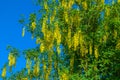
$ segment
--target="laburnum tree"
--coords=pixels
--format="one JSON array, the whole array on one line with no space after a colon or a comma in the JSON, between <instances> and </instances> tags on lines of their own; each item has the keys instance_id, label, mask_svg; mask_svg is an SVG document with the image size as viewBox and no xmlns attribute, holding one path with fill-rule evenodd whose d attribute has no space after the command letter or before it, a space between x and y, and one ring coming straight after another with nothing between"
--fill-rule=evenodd
<instances>
[{"instance_id":1,"label":"laburnum tree","mask_svg":"<svg viewBox=\"0 0 120 80\"><path fill-rule=\"evenodd\" d=\"M8 57L8 63L3 67L2 71L3 71L1 76L5 79L10 80L119 80L120 78L120 0L115 1L113 0L37 0L36 3L40 6L40 10L37 11L39 12L34 12L30 14L29 21L26 21L23 19L20 20L20 23L24 26L22 32L22 36L24 37L26 31L30 32L32 34L32 38L35 38L37 46L33 49L24 50L22 55L23 55L26 60L26 64L25 68L18 72L14 73L12 73L9 78L6 75L8 68L12 72L12 68L17 63L16 61L18 57L19 59L20 54L18 50L14 48L8 47L10 49L10 53Z\"/></svg>"}]
</instances>

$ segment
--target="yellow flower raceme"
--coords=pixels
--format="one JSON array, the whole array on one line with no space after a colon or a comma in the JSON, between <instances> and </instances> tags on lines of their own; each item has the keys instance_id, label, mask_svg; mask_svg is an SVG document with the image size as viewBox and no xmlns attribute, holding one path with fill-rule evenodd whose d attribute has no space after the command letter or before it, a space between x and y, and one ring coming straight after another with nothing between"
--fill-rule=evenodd
<instances>
[{"instance_id":1,"label":"yellow flower raceme","mask_svg":"<svg viewBox=\"0 0 120 80\"><path fill-rule=\"evenodd\" d=\"M56 15L56 9L54 9L53 14L54 15L50 16L50 23L51 25L54 20Z\"/></svg>"},{"instance_id":2,"label":"yellow flower raceme","mask_svg":"<svg viewBox=\"0 0 120 80\"><path fill-rule=\"evenodd\" d=\"M99 54L98 49L97 45L96 47L95 45L94 52L95 58L98 59Z\"/></svg>"},{"instance_id":3,"label":"yellow flower raceme","mask_svg":"<svg viewBox=\"0 0 120 80\"><path fill-rule=\"evenodd\" d=\"M23 78L20 80L28 80L28 78Z\"/></svg>"},{"instance_id":4,"label":"yellow flower raceme","mask_svg":"<svg viewBox=\"0 0 120 80\"><path fill-rule=\"evenodd\" d=\"M120 47L120 40L117 41L116 49L118 49L119 51Z\"/></svg>"},{"instance_id":5,"label":"yellow flower raceme","mask_svg":"<svg viewBox=\"0 0 120 80\"><path fill-rule=\"evenodd\" d=\"M66 0L62 0L62 4L61 2L63 8L66 9L67 9L67 1Z\"/></svg>"},{"instance_id":6,"label":"yellow flower raceme","mask_svg":"<svg viewBox=\"0 0 120 80\"><path fill-rule=\"evenodd\" d=\"M83 7L86 11L87 9L87 2L85 0L84 2L82 2Z\"/></svg>"},{"instance_id":7,"label":"yellow flower raceme","mask_svg":"<svg viewBox=\"0 0 120 80\"><path fill-rule=\"evenodd\" d=\"M71 8L74 3L74 0L69 0L68 5L68 9L72 9Z\"/></svg>"},{"instance_id":8,"label":"yellow flower raceme","mask_svg":"<svg viewBox=\"0 0 120 80\"><path fill-rule=\"evenodd\" d=\"M36 61L38 62L34 65L34 69L33 72L35 76L38 76L39 74L39 61Z\"/></svg>"},{"instance_id":9,"label":"yellow flower raceme","mask_svg":"<svg viewBox=\"0 0 120 80\"><path fill-rule=\"evenodd\" d=\"M68 23L68 12L66 11L64 11L65 22Z\"/></svg>"},{"instance_id":10,"label":"yellow flower raceme","mask_svg":"<svg viewBox=\"0 0 120 80\"><path fill-rule=\"evenodd\" d=\"M61 41L61 35L59 31L57 41L57 45L60 45Z\"/></svg>"},{"instance_id":11,"label":"yellow flower raceme","mask_svg":"<svg viewBox=\"0 0 120 80\"><path fill-rule=\"evenodd\" d=\"M31 65L31 61L28 57L26 63L26 67L28 70L28 74L30 74Z\"/></svg>"},{"instance_id":12,"label":"yellow flower raceme","mask_svg":"<svg viewBox=\"0 0 120 80\"><path fill-rule=\"evenodd\" d=\"M32 22L31 27L33 31L34 31L34 30L36 27L36 22Z\"/></svg>"},{"instance_id":13,"label":"yellow flower raceme","mask_svg":"<svg viewBox=\"0 0 120 80\"><path fill-rule=\"evenodd\" d=\"M3 78L6 77L6 67L4 67L2 71L2 75L1 75Z\"/></svg>"},{"instance_id":14,"label":"yellow flower raceme","mask_svg":"<svg viewBox=\"0 0 120 80\"><path fill-rule=\"evenodd\" d=\"M79 45L79 34L80 33L76 32L73 37L74 49L75 50L76 50L78 45Z\"/></svg>"},{"instance_id":15,"label":"yellow flower raceme","mask_svg":"<svg viewBox=\"0 0 120 80\"><path fill-rule=\"evenodd\" d=\"M110 14L110 8L108 6L106 9L106 16L109 16Z\"/></svg>"},{"instance_id":16,"label":"yellow flower raceme","mask_svg":"<svg viewBox=\"0 0 120 80\"><path fill-rule=\"evenodd\" d=\"M46 20L43 20L42 27L42 32L45 33L46 29Z\"/></svg>"},{"instance_id":17,"label":"yellow flower raceme","mask_svg":"<svg viewBox=\"0 0 120 80\"><path fill-rule=\"evenodd\" d=\"M60 54L61 50L60 51L60 46L58 46L57 49L57 53Z\"/></svg>"},{"instance_id":18,"label":"yellow flower raceme","mask_svg":"<svg viewBox=\"0 0 120 80\"><path fill-rule=\"evenodd\" d=\"M44 2L44 10L45 8L48 12L48 6L47 2Z\"/></svg>"},{"instance_id":19,"label":"yellow flower raceme","mask_svg":"<svg viewBox=\"0 0 120 80\"><path fill-rule=\"evenodd\" d=\"M41 53L44 52L45 48L44 44L42 43L41 42L40 49Z\"/></svg>"},{"instance_id":20,"label":"yellow flower raceme","mask_svg":"<svg viewBox=\"0 0 120 80\"><path fill-rule=\"evenodd\" d=\"M80 6L81 1L82 0L75 0Z\"/></svg>"},{"instance_id":21,"label":"yellow flower raceme","mask_svg":"<svg viewBox=\"0 0 120 80\"><path fill-rule=\"evenodd\" d=\"M52 32L49 30L46 31L45 39L47 42L51 42L51 37L52 39L51 35L52 37Z\"/></svg>"},{"instance_id":22,"label":"yellow flower raceme","mask_svg":"<svg viewBox=\"0 0 120 80\"><path fill-rule=\"evenodd\" d=\"M8 57L9 62L9 66L12 66L16 64L16 58L17 57L13 56L14 55L10 53Z\"/></svg>"},{"instance_id":23,"label":"yellow flower raceme","mask_svg":"<svg viewBox=\"0 0 120 80\"><path fill-rule=\"evenodd\" d=\"M55 24L54 37L57 41L57 45L60 45L61 41L61 35L60 30L58 24L58 22L55 23Z\"/></svg>"},{"instance_id":24,"label":"yellow flower raceme","mask_svg":"<svg viewBox=\"0 0 120 80\"><path fill-rule=\"evenodd\" d=\"M120 3L120 0L117 0L118 3Z\"/></svg>"},{"instance_id":25,"label":"yellow flower raceme","mask_svg":"<svg viewBox=\"0 0 120 80\"><path fill-rule=\"evenodd\" d=\"M116 39L118 32L117 34L117 30L114 30L114 34L112 35L114 35L114 39Z\"/></svg>"},{"instance_id":26,"label":"yellow flower raceme","mask_svg":"<svg viewBox=\"0 0 120 80\"><path fill-rule=\"evenodd\" d=\"M68 39L67 37L68 41L66 42L68 42L68 46L70 49L72 45L71 40L71 30L72 29L68 28L68 37L67 35Z\"/></svg>"},{"instance_id":27,"label":"yellow flower raceme","mask_svg":"<svg viewBox=\"0 0 120 80\"><path fill-rule=\"evenodd\" d=\"M104 4L104 0L101 0L101 3Z\"/></svg>"},{"instance_id":28,"label":"yellow flower raceme","mask_svg":"<svg viewBox=\"0 0 120 80\"><path fill-rule=\"evenodd\" d=\"M108 38L109 33L107 31L106 33L103 37L103 41L106 42Z\"/></svg>"},{"instance_id":29,"label":"yellow flower raceme","mask_svg":"<svg viewBox=\"0 0 120 80\"><path fill-rule=\"evenodd\" d=\"M89 48L89 52L91 56L92 54L92 44L90 43Z\"/></svg>"},{"instance_id":30,"label":"yellow flower raceme","mask_svg":"<svg viewBox=\"0 0 120 80\"><path fill-rule=\"evenodd\" d=\"M63 73L60 80L69 80L69 78L67 74L65 73Z\"/></svg>"},{"instance_id":31,"label":"yellow flower raceme","mask_svg":"<svg viewBox=\"0 0 120 80\"><path fill-rule=\"evenodd\" d=\"M79 40L80 46L81 48L82 46L84 41L83 38L83 34L81 33L81 29L79 32L79 38L80 42Z\"/></svg>"},{"instance_id":32,"label":"yellow flower raceme","mask_svg":"<svg viewBox=\"0 0 120 80\"><path fill-rule=\"evenodd\" d=\"M22 32L22 37L24 37L25 33L25 27L23 27Z\"/></svg>"}]
</instances>

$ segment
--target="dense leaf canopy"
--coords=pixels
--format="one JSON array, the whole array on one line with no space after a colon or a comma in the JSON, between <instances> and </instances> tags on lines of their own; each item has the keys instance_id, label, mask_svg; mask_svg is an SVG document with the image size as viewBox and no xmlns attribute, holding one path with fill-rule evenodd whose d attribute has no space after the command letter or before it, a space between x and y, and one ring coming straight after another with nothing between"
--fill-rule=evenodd
<instances>
[{"instance_id":1,"label":"dense leaf canopy","mask_svg":"<svg viewBox=\"0 0 120 80\"><path fill-rule=\"evenodd\" d=\"M23 50L23 54L26 60L26 67L22 70L20 72L12 73L10 77L7 77L6 74L7 69L10 69L10 73L12 70L17 62L16 61L17 58L19 58L20 54L18 50L14 48L10 47L7 48L10 49L10 53L8 57L8 63L3 67L2 71L3 71L1 76L5 79L12 80L48 80L116 80L120 79L120 24L120 0L110 2L106 3L105 2L104 0L37 0L36 5L38 5L41 7L39 11L31 13L29 19L29 23L25 20L21 19L19 22L24 26L22 32L22 36L24 37L26 31L30 32L32 34L32 38L35 38L37 46L33 49Z\"/></svg>"}]
</instances>

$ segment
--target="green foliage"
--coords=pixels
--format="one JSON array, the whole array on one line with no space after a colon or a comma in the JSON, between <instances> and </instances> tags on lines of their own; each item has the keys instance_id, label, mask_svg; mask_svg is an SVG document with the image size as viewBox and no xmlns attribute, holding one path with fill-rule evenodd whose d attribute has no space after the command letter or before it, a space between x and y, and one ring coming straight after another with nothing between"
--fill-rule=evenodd
<instances>
[{"instance_id":1,"label":"green foliage","mask_svg":"<svg viewBox=\"0 0 120 80\"><path fill-rule=\"evenodd\" d=\"M111 5L109 4L105 4L103 0L49 0L38 0L37 5L41 5L41 9L36 13L31 13L29 18L29 22L26 23L24 19L22 19L18 22L22 23L24 27L25 25L26 31L27 31L31 33L33 38L37 38L36 39L37 48L25 50L24 49L23 54L26 59L26 65L27 67L20 72L18 72L12 75L7 79L13 79L19 77L18 79L26 80L22 78L24 78L32 80L34 79L43 80L53 80L51 79L58 80L111 80L119 80L120 76L120 53L120 19L120 9L119 11L120 3L115 3ZM15 51L11 51L15 53L17 52ZM38 16L41 15L41 17Z\"/></svg>"}]
</instances>

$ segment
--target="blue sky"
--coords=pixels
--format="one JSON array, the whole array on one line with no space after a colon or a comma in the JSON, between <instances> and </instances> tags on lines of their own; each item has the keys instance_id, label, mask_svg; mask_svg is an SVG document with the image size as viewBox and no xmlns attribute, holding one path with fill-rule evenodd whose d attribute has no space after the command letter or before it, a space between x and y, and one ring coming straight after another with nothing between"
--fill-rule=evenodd
<instances>
[{"instance_id":1,"label":"blue sky","mask_svg":"<svg viewBox=\"0 0 120 80\"><path fill-rule=\"evenodd\" d=\"M21 50L30 48L34 48L36 46L35 41L35 39L32 40L31 38L31 34L30 33L26 33L24 38L22 38L21 33L22 29L22 25L19 24L18 20L20 19L20 15L23 14L28 18L29 14L35 11L39 8L33 4L33 0L1 0L0 3L0 68L2 68L4 64L4 63L8 61L8 58L7 57L9 52L6 49L7 45L10 45L17 48ZM25 67L25 63L23 59L21 58L19 58L17 62L17 65L15 70L19 70L24 67ZM0 76L1 74L1 69L0 71ZM0 80L2 80L1 77Z\"/></svg>"}]
</instances>

